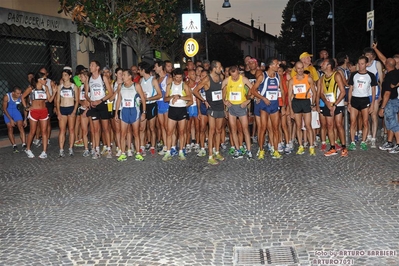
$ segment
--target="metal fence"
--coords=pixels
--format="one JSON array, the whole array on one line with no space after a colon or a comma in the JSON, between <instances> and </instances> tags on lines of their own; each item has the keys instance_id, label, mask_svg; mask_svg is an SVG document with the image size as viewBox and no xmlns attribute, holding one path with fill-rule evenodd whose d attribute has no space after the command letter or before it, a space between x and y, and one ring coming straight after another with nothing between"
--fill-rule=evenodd
<instances>
[{"instance_id":1,"label":"metal fence","mask_svg":"<svg viewBox=\"0 0 399 266\"><path fill-rule=\"evenodd\" d=\"M23 91L28 85L28 81L27 76L29 72L37 73L44 66L50 74L49 77L53 80L60 80L63 67L67 65L71 66L70 34L65 32L50 31L28 28L20 26L1 24L0 27L0 96L2 101L4 95L15 86L20 87ZM2 104L1 100L0 107L1 120L3 119Z\"/></svg>"}]
</instances>

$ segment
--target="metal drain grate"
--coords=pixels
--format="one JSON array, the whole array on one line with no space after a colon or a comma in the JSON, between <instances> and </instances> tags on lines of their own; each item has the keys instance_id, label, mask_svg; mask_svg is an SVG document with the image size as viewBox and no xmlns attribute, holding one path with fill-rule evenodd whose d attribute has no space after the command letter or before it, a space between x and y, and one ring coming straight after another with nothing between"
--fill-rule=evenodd
<instances>
[{"instance_id":1,"label":"metal drain grate","mask_svg":"<svg viewBox=\"0 0 399 266\"><path fill-rule=\"evenodd\" d=\"M269 265L273 265L277 266L280 265L290 266L299 265L295 249L292 247L273 247L261 249L262 248L238 247L234 247L234 266L252 266Z\"/></svg>"}]
</instances>

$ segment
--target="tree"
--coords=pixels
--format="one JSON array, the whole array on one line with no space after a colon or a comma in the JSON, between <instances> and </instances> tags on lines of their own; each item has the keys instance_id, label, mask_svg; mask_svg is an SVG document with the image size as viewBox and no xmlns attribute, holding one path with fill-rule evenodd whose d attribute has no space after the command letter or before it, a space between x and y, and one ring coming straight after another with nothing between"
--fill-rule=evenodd
<instances>
[{"instance_id":1,"label":"tree","mask_svg":"<svg viewBox=\"0 0 399 266\"><path fill-rule=\"evenodd\" d=\"M340 52L345 52L354 60L361 55L364 48L370 46L370 33L366 31L366 14L370 9L370 2L362 0L335 0L335 40L336 54ZM300 53L311 50L310 35L310 26L308 26L310 19L310 7L305 3L295 4L301 1L295 0L289 0L286 7L283 12L283 22L281 28L281 35L278 39L277 49L283 53L289 59L297 60ZM387 0L383 1L374 1L375 23L375 36L377 36L379 49L387 56L391 56L395 53L399 53L399 40L396 36L399 29L399 18L396 13L399 8L399 1L395 0ZM315 5L314 12L316 42L316 51L325 48L330 51L332 42L331 21L326 19L329 10L325 0L313 1ZM294 6L297 19L296 23L290 22ZM300 38L302 30L304 30L305 38Z\"/></svg>"},{"instance_id":2,"label":"tree","mask_svg":"<svg viewBox=\"0 0 399 266\"><path fill-rule=\"evenodd\" d=\"M123 35L129 30L137 31L142 30L147 34L155 34L160 27L164 20L164 14L173 19L173 14L165 14L165 12L174 9L177 0L171 0L167 1L159 0L71 0L59 0L61 5L59 13L63 12L67 15L71 16L72 20L77 24L79 32L85 35L96 37L101 36L107 37L112 42L112 58L113 68L115 69L117 62L117 48L118 42Z\"/></svg>"},{"instance_id":3,"label":"tree","mask_svg":"<svg viewBox=\"0 0 399 266\"><path fill-rule=\"evenodd\" d=\"M126 32L126 34L122 37L122 41L127 45L128 45L133 48L133 49L136 53L139 62L141 62L142 56L143 56L150 53L151 51L151 47L150 43L151 41L148 34L147 34L141 29L135 31L134 30L130 30Z\"/></svg>"}]
</instances>

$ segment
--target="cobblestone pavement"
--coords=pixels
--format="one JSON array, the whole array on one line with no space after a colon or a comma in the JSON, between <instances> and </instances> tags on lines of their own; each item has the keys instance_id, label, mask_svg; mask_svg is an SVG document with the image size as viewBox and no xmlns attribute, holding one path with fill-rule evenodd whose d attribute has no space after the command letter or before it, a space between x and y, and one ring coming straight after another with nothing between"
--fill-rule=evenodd
<instances>
[{"instance_id":1,"label":"cobblestone pavement","mask_svg":"<svg viewBox=\"0 0 399 266\"><path fill-rule=\"evenodd\" d=\"M124 162L103 158L96 160L82 157L82 148L76 149L74 157L58 158L55 145L50 145L49 158L44 160L38 158L28 159L24 153L13 154L10 147L0 148L0 265L234 265L234 247L259 247L292 246L296 251L299 265L322 265L324 259L351 259L354 265L399 265L399 201L399 187L390 181L398 179L398 155L376 150L350 152L348 159L337 156L325 158L319 150L316 157L292 154L284 156L284 160L273 160L269 157L263 161L227 158L218 166L211 166L206 163L206 157L200 158L191 153L186 161L180 161L175 156L171 162L162 162L161 156L147 157L142 163L130 159ZM350 250L365 251L359 254L333 255L330 253ZM392 251L390 255L374 256L368 251ZM41 151L36 148L32 150L37 157Z\"/></svg>"}]
</instances>

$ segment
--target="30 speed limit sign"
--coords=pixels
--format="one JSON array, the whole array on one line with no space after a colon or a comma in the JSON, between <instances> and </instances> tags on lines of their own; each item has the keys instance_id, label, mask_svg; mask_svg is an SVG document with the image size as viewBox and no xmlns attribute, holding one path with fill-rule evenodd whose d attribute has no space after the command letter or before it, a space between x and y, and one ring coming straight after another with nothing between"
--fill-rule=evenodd
<instances>
[{"instance_id":1,"label":"30 speed limit sign","mask_svg":"<svg viewBox=\"0 0 399 266\"><path fill-rule=\"evenodd\" d=\"M185 53L188 57L192 57L196 55L197 54L199 50L199 46L197 41L195 39L191 38L187 39L184 45L184 49Z\"/></svg>"}]
</instances>

